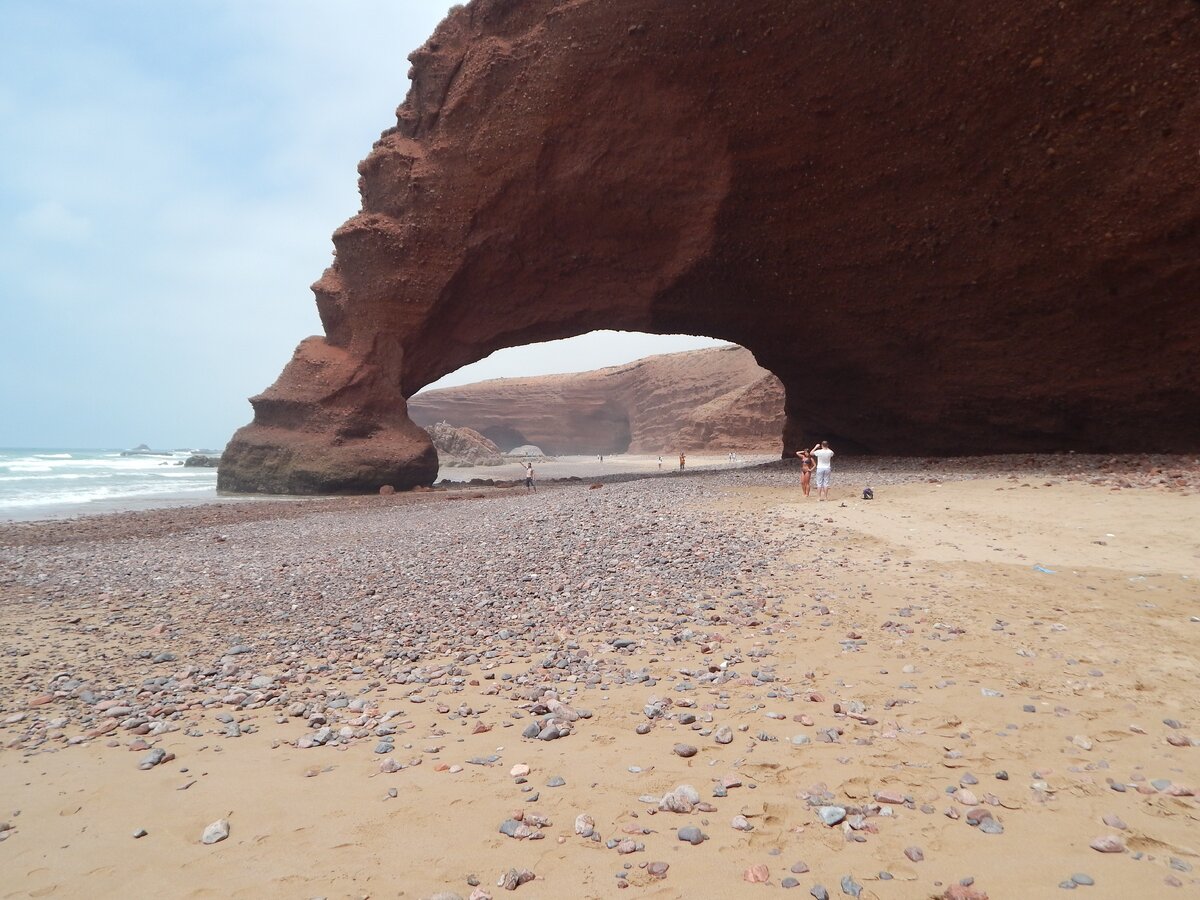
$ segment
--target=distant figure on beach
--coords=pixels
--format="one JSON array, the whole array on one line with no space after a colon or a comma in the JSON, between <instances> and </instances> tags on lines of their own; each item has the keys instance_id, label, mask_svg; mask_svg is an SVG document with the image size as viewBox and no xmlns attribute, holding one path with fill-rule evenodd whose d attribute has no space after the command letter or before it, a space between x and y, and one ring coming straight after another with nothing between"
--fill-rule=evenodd
<instances>
[{"instance_id":1,"label":"distant figure on beach","mask_svg":"<svg viewBox=\"0 0 1200 900\"><path fill-rule=\"evenodd\" d=\"M801 486L803 495L806 497L810 496L811 487L812 473L816 465L815 460L808 449L803 449L796 452L796 456L799 457L801 464Z\"/></svg>"},{"instance_id":2,"label":"distant figure on beach","mask_svg":"<svg viewBox=\"0 0 1200 900\"><path fill-rule=\"evenodd\" d=\"M811 452L816 461L815 476L815 482L818 492L819 501L828 500L828 493L831 482L831 460L835 453L829 447L827 441L823 441L813 447Z\"/></svg>"},{"instance_id":3,"label":"distant figure on beach","mask_svg":"<svg viewBox=\"0 0 1200 900\"><path fill-rule=\"evenodd\" d=\"M526 462L525 485L528 491L532 491L536 492L536 488L534 482L534 471L532 462Z\"/></svg>"},{"instance_id":4,"label":"distant figure on beach","mask_svg":"<svg viewBox=\"0 0 1200 900\"><path fill-rule=\"evenodd\" d=\"M658 468L661 469L662 467L662 463L663 461L661 456L658 456Z\"/></svg>"},{"instance_id":5,"label":"distant figure on beach","mask_svg":"<svg viewBox=\"0 0 1200 900\"><path fill-rule=\"evenodd\" d=\"M679 467L680 471L684 471L686 464L686 455L682 450L679 455Z\"/></svg>"}]
</instances>

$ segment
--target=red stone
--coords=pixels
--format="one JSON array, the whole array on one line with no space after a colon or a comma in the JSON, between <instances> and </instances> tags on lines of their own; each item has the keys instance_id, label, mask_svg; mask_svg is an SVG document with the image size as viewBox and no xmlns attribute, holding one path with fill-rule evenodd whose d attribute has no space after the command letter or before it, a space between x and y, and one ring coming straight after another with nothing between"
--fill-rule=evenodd
<instances>
[{"instance_id":1,"label":"red stone","mask_svg":"<svg viewBox=\"0 0 1200 900\"><path fill-rule=\"evenodd\" d=\"M275 384L251 400L255 417L227 446L217 475L221 489L302 493L404 489L433 482L438 460L429 438L407 415L407 398L435 380L500 348L606 328L713 335L742 344L786 387L783 455L825 438L838 450L930 454L1143 448L1185 451L1200 449L1200 325L1200 246L1192 181L1198 163L1189 127L1196 87L1189 77L1141 77L1132 93L1130 72L1200 72L1200 20L1179 0L1144 0L1130 16L1127 4L1074 4L1046 16L1041 4L911 4L888 16L872 3L791 6L771 0L707 4L588 0L479 0L454 8L427 43L412 54L412 87L396 118L359 166L362 210L334 232L335 261L313 287L325 334L303 341ZM931 59L950 60L929 78Z\"/></svg>"}]
</instances>

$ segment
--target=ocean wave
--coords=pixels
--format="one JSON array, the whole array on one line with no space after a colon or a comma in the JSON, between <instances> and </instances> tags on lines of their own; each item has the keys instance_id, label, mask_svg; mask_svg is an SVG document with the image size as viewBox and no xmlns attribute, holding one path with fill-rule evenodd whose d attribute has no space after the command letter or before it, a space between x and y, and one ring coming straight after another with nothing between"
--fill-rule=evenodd
<instances>
[{"instance_id":1,"label":"ocean wave","mask_svg":"<svg viewBox=\"0 0 1200 900\"><path fill-rule=\"evenodd\" d=\"M130 487L105 486L87 490L42 492L4 497L0 495L0 510L58 506L80 506L99 501L135 500L153 497L186 494L190 495L212 491L215 498L215 484L189 485L161 484Z\"/></svg>"},{"instance_id":2,"label":"ocean wave","mask_svg":"<svg viewBox=\"0 0 1200 900\"><path fill-rule=\"evenodd\" d=\"M49 474L0 475L0 482L42 481L57 480L102 479L113 478L115 473L54 473Z\"/></svg>"},{"instance_id":3,"label":"ocean wave","mask_svg":"<svg viewBox=\"0 0 1200 900\"><path fill-rule=\"evenodd\" d=\"M121 472L151 472L163 469L182 468L181 464L187 457L170 458L152 457L71 458L46 459L34 456L27 456L8 460L0 460L0 468L6 468L10 471L65 471L88 470L109 470Z\"/></svg>"},{"instance_id":4,"label":"ocean wave","mask_svg":"<svg viewBox=\"0 0 1200 900\"><path fill-rule=\"evenodd\" d=\"M50 454L34 454L35 458L42 459L72 459L73 455L69 453L52 453Z\"/></svg>"}]
</instances>

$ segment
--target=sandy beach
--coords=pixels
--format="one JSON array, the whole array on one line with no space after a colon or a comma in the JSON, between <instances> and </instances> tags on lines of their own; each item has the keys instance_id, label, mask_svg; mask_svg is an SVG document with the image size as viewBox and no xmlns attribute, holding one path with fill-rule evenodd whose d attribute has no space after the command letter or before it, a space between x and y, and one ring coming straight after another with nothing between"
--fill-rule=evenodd
<instances>
[{"instance_id":1,"label":"sandy beach","mask_svg":"<svg viewBox=\"0 0 1200 900\"><path fill-rule=\"evenodd\" d=\"M1025 457L837 461L831 502L801 497L796 466L706 470L627 480L544 483L539 492L478 486L392 496L216 504L0 527L0 897L491 898L690 897L1041 898L1072 890L1102 898L1200 896L1200 723L1200 461L1192 457ZM200 836L221 821L229 834L209 845Z\"/></svg>"}]
</instances>

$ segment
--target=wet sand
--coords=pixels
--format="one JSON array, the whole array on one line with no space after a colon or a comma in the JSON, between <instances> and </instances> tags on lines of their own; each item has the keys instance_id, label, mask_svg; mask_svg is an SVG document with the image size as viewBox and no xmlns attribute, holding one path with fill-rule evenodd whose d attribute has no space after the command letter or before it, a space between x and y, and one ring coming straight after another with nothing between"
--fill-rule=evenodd
<instances>
[{"instance_id":1,"label":"wet sand","mask_svg":"<svg viewBox=\"0 0 1200 900\"><path fill-rule=\"evenodd\" d=\"M511 488L168 510L0 528L0 824L0 896L463 897L752 897L824 886L832 897L935 898L958 886L959 896L1056 897L1075 874L1086 897L1197 896L1200 696L1200 468L1195 459L1020 458L984 460L872 460L836 466L832 502L801 498L794 467L709 472L604 485L560 485L531 495ZM550 820L523 840L498 831L514 814ZM219 818L229 821L228 839L205 846L200 833ZM495 883L512 868L537 875L511 893ZM690 825L708 837L696 846L677 838ZM661 798L689 784L699 800ZM1110 836L1111 853L1088 846ZM867 482L877 499L857 499Z\"/></svg>"},{"instance_id":2,"label":"wet sand","mask_svg":"<svg viewBox=\"0 0 1200 900\"><path fill-rule=\"evenodd\" d=\"M618 454L601 457L594 456L564 456L530 460L535 465L535 474L538 480L553 480L574 478L593 479L635 474L654 475L680 474L678 454L660 456L649 454ZM731 461L726 454L692 454L687 456L684 473L723 471L768 463L779 459L779 453L738 454L736 460ZM444 467L439 470L438 479L450 482L467 482L473 479L524 480L524 461L515 459L498 466Z\"/></svg>"}]
</instances>

